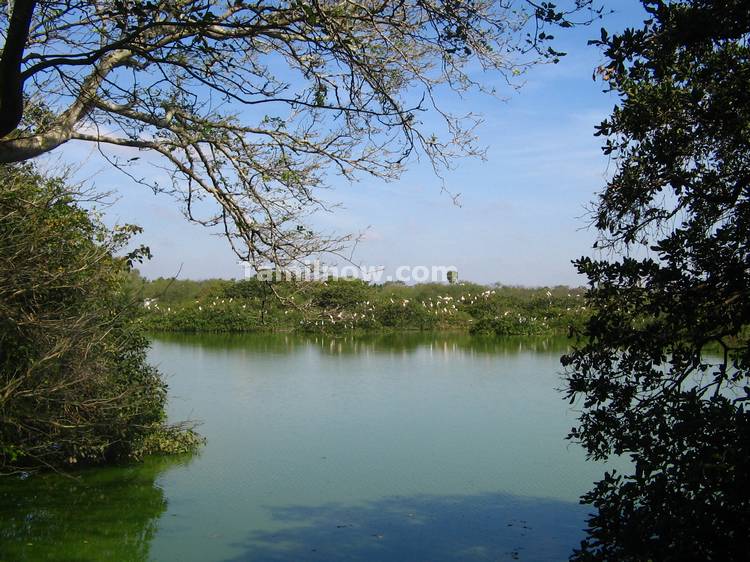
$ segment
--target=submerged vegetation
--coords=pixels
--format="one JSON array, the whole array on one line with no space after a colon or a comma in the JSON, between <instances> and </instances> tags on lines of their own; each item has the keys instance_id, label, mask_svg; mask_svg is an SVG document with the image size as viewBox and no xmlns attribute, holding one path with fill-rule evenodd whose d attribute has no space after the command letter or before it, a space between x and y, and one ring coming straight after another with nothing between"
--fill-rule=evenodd
<instances>
[{"instance_id":1,"label":"submerged vegetation","mask_svg":"<svg viewBox=\"0 0 750 562\"><path fill-rule=\"evenodd\" d=\"M473 334L494 335L563 335L581 326L588 316L582 290L565 287L545 288L491 287L470 283L448 285L435 283L410 286L394 283L375 285L354 278L302 283L260 281L257 277L241 281L209 280L205 282L131 279L138 286L144 302L143 326L153 331L204 332L292 331L338 333L348 333L354 331L441 330L467 331Z\"/></svg>"},{"instance_id":2,"label":"submerged vegetation","mask_svg":"<svg viewBox=\"0 0 750 562\"><path fill-rule=\"evenodd\" d=\"M192 449L200 440L189 428L167 425L165 417L166 387L157 370L146 364L147 339L135 320L138 312L126 281L130 264L148 252L142 247L122 257L115 257L138 229L130 225L110 232L76 202L77 196L61 179L43 177L30 166L0 167L0 282L0 472L99 463L107 461L137 459L154 452L182 452Z\"/></svg>"}]
</instances>

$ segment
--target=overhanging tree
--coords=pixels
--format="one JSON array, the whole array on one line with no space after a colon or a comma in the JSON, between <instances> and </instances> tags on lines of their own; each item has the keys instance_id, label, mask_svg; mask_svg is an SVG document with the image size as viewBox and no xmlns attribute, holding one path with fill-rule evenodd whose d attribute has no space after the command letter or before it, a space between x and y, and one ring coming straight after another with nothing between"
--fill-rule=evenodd
<instances>
[{"instance_id":1,"label":"overhanging tree","mask_svg":"<svg viewBox=\"0 0 750 562\"><path fill-rule=\"evenodd\" d=\"M460 91L481 87L470 69L494 70L509 78L541 59L555 60L560 55L549 46L545 25L571 26L570 15L590 5L591 0L570 0L567 12L548 2L484 0L402 0L398 1L300 0L17 0L7 2L8 11L0 15L0 33L4 39L0 71L0 163L30 159L72 140L151 151L162 159L172 179L167 186L134 176L157 191L169 191L182 199L188 219L207 225L220 225L241 258L284 264L314 252L337 248L343 240L315 234L305 226L305 215L324 206L318 190L326 184L326 170L333 170L348 178L364 173L395 179L412 153L425 154L438 169L456 156L478 154L472 133L475 115L450 115L435 102L445 88ZM422 112L430 108L442 117L442 126L431 130L420 122ZM215 212L196 202L204 198L216 201ZM111 154L113 163L124 168L127 162Z\"/></svg>"},{"instance_id":2,"label":"overhanging tree","mask_svg":"<svg viewBox=\"0 0 750 562\"><path fill-rule=\"evenodd\" d=\"M696 0L673 2L644 0L650 19L639 29L630 29L611 37L603 30L600 42L608 60L598 71L621 100L610 117L601 124L597 133L606 138L605 153L611 156L616 170L599 198L594 218L601 236L598 245L624 257L595 260L584 257L575 263L591 284L588 299L595 312L584 331L586 339L564 359L568 397L582 408L578 425L570 434L597 460L613 454L628 455L634 460L632 474L611 473L582 499L597 508L576 560L746 560L750 549L750 412L750 353L747 340L750 321L750 83L750 5L742 0Z\"/></svg>"}]
</instances>

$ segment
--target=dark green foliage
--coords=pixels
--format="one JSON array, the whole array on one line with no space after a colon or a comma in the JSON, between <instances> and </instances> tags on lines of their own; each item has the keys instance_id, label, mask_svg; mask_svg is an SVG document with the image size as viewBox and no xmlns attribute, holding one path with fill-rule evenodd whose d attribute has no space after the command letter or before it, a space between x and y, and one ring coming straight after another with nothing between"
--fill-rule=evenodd
<instances>
[{"instance_id":1,"label":"dark green foliage","mask_svg":"<svg viewBox=\"0 0 750 562\"><path fill-rule=\"evenodd\" d=\"M311 302L316 306L325 309L350 309L354 307L358 304L367 300L370 295L369 285L366 282L358 279L332 279L324 283L315 284Z\"/></svg>"},{"instance_id":2,"label":"dark green foliage","mask_svg":"<svg viewBox=\"0 0 750 562\"><path fill-rule=\"evenodd\" d=\"M482 334L493 334L501 336L522 335L569 334L579 328L588 317L588 309L582 301L583 291L557 287L554 291L543 289L508 292L503 292L491 299L483 299L469 306L471 314L479 319L471 328L471 333Z\"/></svg>"},{"instance_id":3,"label":"dark green foliage","mask_svg":"<svg viewBox=\"0 0 750 562\"><path fill-rule=\"evenodd\" d=\"M150 305L142 319L142 324L151 331L200 332L218 332L237 333L263 330L288 329L293 326L294 320L298 325L301 318L300 313L294 309L282 310L279 304L270 299L265 314L261 304L256 300L233 300L217 298L210 298L206 300L185 305L166 306Z\"/></svg>"},{"instance_id":4,"label":"dark green foliage","mask_svg":"<svg viewBox=\"0 0 750 562\"><path fill-rule=\"evenodd\" d=\"M206 283L202 298L151 302L145 308L143 323L149 330L187 332L241 332L265 330L344 333L350 331L434 330L469 331L474 334L511 335L540 335L567 334L582 323L588 315L580 290L563 287L548 288L490 287L469 283L449 285L433 283L410 286L398 284L371 285L360 280L347 279L312 282L269 282L252 278L247 280L217 284L215 280L194 283ZM148 282L141 282L144 294L154 294Z\"/></svg>"},{"instance_id":5,"label":"dark green foliage","mask_svg":"<svg viewBox=\"0 0 750 562\"><path fill-rule=\"evenodd\" d=\"M377 309L375 316L376 320L383 326L389 328L415 328L421 330L427 330L434 329L438 323L438 315L433 314L425 307L420 304L413 301L405 302L401 302L385 303Z\"/></svg>"},{"instance_id":6,"label":"dark green foliage","mask_svg":"<svg viewBox=\"0 0 750 562\"><path fill-rule=\"evenodd\" d=\"M220 294L225 287L229 287L234 284L230 281L219 279L211 279L199 281L186 279L165 278L161 277L147 282L140 277L135 269L131 274L130 282L132 289L136 291L145 299L154 299L163 304L181 303L193 300L197 300Z\"/></svg>"},{"instance_id":7,"label":"dark green foliage","mask_svg":"<svg viewBox=\"0 0 750 562\"><path fill-rule=\"evenodd\" d=\"M484 334L501 336L524 335L542 335L546 333L546 328L540 324L530 323L528 318L521 316L504 316L495 318L485 317L480 319L477 323L472 326L471 332L474 334Z\"/></svg>"},{"instance_id":8,"label":"dark green foliage","mask_svg":"<svg viewBox=\"0 0 750 562\"><path fill-rule=\"evenodd\" d=\"M44 178L29 167L0 167L0 376L0 470L50 467L139 457L151 450L174 447L177 438L184 445L195 444L195 435L165 426L166 387L156 370L147 365L144 357L149 342L132 323L137 311L125 289L128 263L147 252L142 248L120 259L112 255L123 248L136 228L126 227L110 233L83 210L61 180Z\"/></svg>"},{"instance_id":9,"label":"dark green foliage","mask_svg":"<svg viewBox=\"0 0 750 562\"><path fill-rule=\"evenodd\" d=\"M600 71L621 100L610 118L602 123L598 133L607 138L605 149L615 160L617 171L600 197L595 221L605 245L628 252L620 261L579 260L576 267L589 278L588 302L595 312L582 332L588 339L562 361L567 367L567 395L583 407L578 425L571 433L596 460L612 454L629 454L635 463L632 475L610 474L583 498L598 509L589 522L589 536L574 557L578 560L746 560L750 551L750 492L746 484L750 481L750 354L747 335L750 313L750 4L739 0L644 2L652 18L641 28L610 37L603 30L601 42L609 61Z\"/></svg>"},{"instance_id":10,"label":"dark green foliage","mask_svg":"<svg viewBox=\"0 0 750 562\"><path fill-rule=\"evenodd\" d=\"M272 294L271 282L260 280L256 277L252 278L243 280L236 282L225 282L220 293L223 297L233 299L265 299ZM210 296L210 292L208 292L206 296ZM210 291L211 287L206 288Z\"/></svg>"}]
</instances>

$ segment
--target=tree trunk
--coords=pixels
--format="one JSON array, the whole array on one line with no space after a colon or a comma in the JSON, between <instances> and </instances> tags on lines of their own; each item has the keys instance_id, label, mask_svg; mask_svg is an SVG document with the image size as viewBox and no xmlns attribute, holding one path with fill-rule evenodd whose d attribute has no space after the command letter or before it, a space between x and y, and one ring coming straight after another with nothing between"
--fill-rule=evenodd
<instances>
[{"instance_id":1,"label":"tree trunk","mask_svg":"<svg viewBox=\"0 0 750 562\"><path fill-rule=\"evenodd\" d=\"M4 49L0 58L0 138L5 137L17 128L23 116L23 81L21 75L21 64L34 9L36 4L36 0L14 0Z\"/></svg>"}]
</instances>

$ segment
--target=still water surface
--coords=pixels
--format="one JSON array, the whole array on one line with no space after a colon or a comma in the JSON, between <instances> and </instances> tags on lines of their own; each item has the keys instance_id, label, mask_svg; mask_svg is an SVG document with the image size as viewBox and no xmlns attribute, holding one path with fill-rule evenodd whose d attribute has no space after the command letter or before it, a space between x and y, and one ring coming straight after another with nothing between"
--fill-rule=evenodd
<instances>
[{"instance_id":1,"label":"still water surface","mask_svg":"<svg viewBox=\"0 0 750 562\"><path fill-rule=\"evenodd\" d=\"M174 459L158 458L137 466L86 470L74 479L54 474L0 482L0 560L234 561L419 562L507 560L564 560L580 540L587 510L576 502L605 468L585 461L581 449L563 440L575 417L560 396L559 357L566 343L548 339L483 340L466 336L408 334L347 339L279 335L159 337L154 341L150 359L166 374L170 387L170 415L174 420L197 419L208 444L195 457Z\"/></svg>"}]
</instances>

